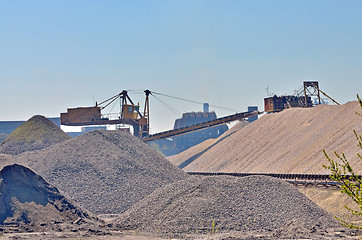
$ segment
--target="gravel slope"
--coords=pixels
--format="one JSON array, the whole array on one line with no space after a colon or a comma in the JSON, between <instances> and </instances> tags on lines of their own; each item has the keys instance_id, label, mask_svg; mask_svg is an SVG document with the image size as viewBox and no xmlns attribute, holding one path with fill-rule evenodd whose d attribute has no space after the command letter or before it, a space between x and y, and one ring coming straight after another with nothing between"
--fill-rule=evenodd
<instances>
[{"instance_id":1,"label":"gravel slope","mask_svg":"<svg viewBox=\"0 0 362 240\"><path fill-rule=\"evenodd\" d=\"M185 165L189 164L193 161L198 158L203 154L210 150L210 149L215 147L222 141L249 124L249 122L245 121L241 121L217 138L215 139L209 139L204 141L199 144L192 147L176 155L170 156L166 158L173 163L181 168L185 168L182 166Z\"/></svg>"},{"instance_id":2,"label":"gravel slope","mask_svg":"<svg viewBox=\"0 0 362 240\"><path fill-rule=\"evenodd\" d=\"M353 133L353 129L362 134L362 118L354 113L362 111L357 100L346 104L337 106L329 105L321 105L311 108L293 108L285 110L279 113L274 113L266 115L234 133L200 156L190 164L183 169L187 171L245 172L272 173L320 173L327 174L330 173L321 166L328 163L322 151L324 149L333 157L333 151L344 152L357 171L362 171L362 166L358 161L356 154L360 150L357 146L357 141Z\"/></svg>"},{"instance_id":3,"label":"gravel slope","mask_svg":"<svg viewBox=\"0 0 362 240\"><path fill-rule=\"evenodd\" d=\"M0 153L15 155L28 151L33 151L42 149L56 143L58 143L72 138L68 135L52 122L45 117L40 115L36 115L31 118L25 122L17 128L9 135L6 138L0 145Z\"/></svg>"},{"instance_id":4,"label":"gravel slope","mask_svg":"<svg viewBox=\"0 0 362 240\"><path fill-rule=\"evenodd\" d=\"M93 227L98 220L87 212L76 205L65 197L54 187L50 185L41 177L28 168L16 164L4 166L0 172L0 226L5 232L18 231L26 232L35 231L40 231L59 230L65 227L77 228L77 226L86 224Z\"/></svg>"},{"instance_id":5,"label":"gravel slope","mask_svg":"<svg viewBox=\"0 0 362 240\"><path fill-rule=\"evenodd\" d=\"M244 231L250 231L254 230L268 232L287 231L298 229L304 233L319 232L338 225L335 219L325 211L319 207L301 193L292 185L284 181L265 176L234 177L222 176L215 176L211 177L200 177L182 181L160 188L128 210L116 222L121 229L135 229L139 231L159 233L166 236L170 234L182 235L187 234L213 232L216 228L218 232ZM213 220L215 224L213 228Z\"/></svg>"},{"instance_id":6,"label":"gravel slope","mask_svg":"<svg viewBox=\"0 0 362 240\"><path fill-rule=\"evenodd\" d=\"M16 159L15 157L11 155L3 154L0 153L0 170L4 167L8 165L10 165L16 163Z\"/></svg>"},{"instance_id":7,"label":"gravel slope","mask_svg":"<svg viewBox=\"0 0 362 240\"><path fill-rule=\"evenodd\" d=\"M25 153L18 157L18 161L27 165L36 171L50 183L56 186L89 211L98 214L115 214L123 212L159 187L180 180L188 178L187 174L172 164L166 159L137 138L129 134L118 131L111 131L101 130L91 132L70 140L57 144L36 152Z\"/></svg>"}]
</instances>

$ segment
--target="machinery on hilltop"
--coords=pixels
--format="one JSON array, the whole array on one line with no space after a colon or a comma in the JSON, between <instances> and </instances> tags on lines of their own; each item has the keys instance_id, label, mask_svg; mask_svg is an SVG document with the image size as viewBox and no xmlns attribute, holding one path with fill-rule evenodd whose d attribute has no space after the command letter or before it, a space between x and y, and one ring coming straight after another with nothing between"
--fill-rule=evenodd
<instances>
[{"instance_id":1,"label":"machinery on hilltop","mask_svg":"<svg viewBox=\"0 0 362 240\"><path fill-rule=\"evenodd\" d=\"M264 104L265 112L269 113L272 112L279 112L285 109L295 107L300 107L304 108L313 107L312 96L316 97L316 101L315 104L322 104L324 100L320 97L321 93L336 104L339 105L339 103L332 98L319 88L318 81L303 81L303 85L300 89L296 90L294 95L273 96L272 97L264 98Z\"/></svg>"},{"instance_id":2,"label":"machinery on hilltop","mask_svg":"<svg viewBox=\"0 0 362 240\"><path fill-rule=\"evenodd\" d=\"M149 91L151 90L145 90L145 103L143 112L140 111L140 104L135 104L129 96L127 91L123 90L122 92L92 107L88 107L68 108L66 113L61 113L61 125L72 126L103 125L113 125L122 124L131 125L133 128L133 135L140 138L146 142L162 139L208 128L238 120L243 120L246 118L254 117L262 113L261 112L255 111L251 111L240 113L195 124L151 135L149 133L149 123L150 125L149 116L149 96L151 95L160 101L155 95L161 95L191 102L198 103L198 102ZM118 113L102 114L101 111L116 101L116 100L120 100L120 112Z\"/></svg>"},{"instance_id":3,"label":"machinery on hilltop","mask_svg":"<svg viewBox=\"0 0 362 240\"><path fill-rule=\"evenodd\" d=\"M149 131L150 127L150 119L149 96L152 96L159 101L167 106L171 110L175 110L154 95L164 96L195 103L201 103L195 101L184 99L150 91L151 90L144 90L145 98L143 112L140 111L140 104L135 104L129 96L128 91L124 90L122 92L92 107L87 107L69 108L66 113L61 113L61 125L71 126L104 125L116 125L123 124L133 126L133 134L146 142L163 139L196 131L239 120L239 121L257 116L263 113L256 110L256 109L223 117L184 126L178 126L171 130L150 135ZM312 107L317 104L322 104L323 100L319 95L322 94L334 102L339 105L336 101L320 89L317 81L304 81L303 87L296 91L294 95L273 96L264 99L265 113L278 112L291 107ZM116 113L102 114L102 110L118 100L120 100L120 112ZM314 104L312 101L312 96L316 97ZM226 109L225 108L212 105L214 107Z\"/></svg>"}]
</instances>

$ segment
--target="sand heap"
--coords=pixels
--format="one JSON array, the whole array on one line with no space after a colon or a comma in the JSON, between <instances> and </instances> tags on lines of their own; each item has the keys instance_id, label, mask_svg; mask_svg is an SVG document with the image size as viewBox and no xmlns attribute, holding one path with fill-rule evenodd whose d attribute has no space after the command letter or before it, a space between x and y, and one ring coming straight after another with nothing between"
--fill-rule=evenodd
<instances>
[{"instance_id":1,"label":"sand heap","mask_svg":"<svg viewBox=\"0 0 362 240\"><path fill-rule=\"evenodd\" d=\"M0 145L0 153L15 155L28 151L32 151L42 149L51 145L57 143L70 139L71 137L64 132L57 126L52 122L44 116L38 115L34 116L14 130Z\"/></svg>"},{"instance_id":2,"label":"sand heap","mask_svg":"<svg viewBox=\"0 0 362 240\"><path fill-rule=\"evenodd\" d=\"M328 174L329 172L323 168L321 164L329 164L321 150L325 150L334 158L334 151L344 152L358 171L362 172L362 166L358 162L356 154L360 150L357 146L357 141L352 130L362 133L362 118L354 112L362 112L359 103L355 101L340 106L322 105L312 108L294 108L285 110L279 113L268 114L236 132L199 156L183 169L187 171L251 172L268 173L321 173ZM181 161L170 158L171 161Z\"/></svg>"},{"instance_id":3,"label":"sand heap","mask_svg":"<svg viewBox=\"0 0 362 240\"><path fill-rule=\"evenodd\" d=\"M0 227L7 232L12 231L40 231L59 230L65 228L69 228L74 224L79 225L86 224L91 226L97 222L98 220L90 215L79 207L66 198L54 187L48 184L43 178L24 166L15 164L5 166L0 172Z\"/></svg>"},{"instance_id":4,"label":"sand heap","mask_svg":"<svg viewBox=\"0 0 362 240\"><path fill-rule=\"evenodd\" d=\"M159 189L138 203L122 215L117 221L117 225L122 229L135 229L146 232L156 232L166 235L170 234L180 235L192 233L203 233L216 231L220 232L245 231L257 230L263 232L294 234L301 232L305 238L311 233L324 231L329 228L338 226L337 221L330 215L302 194L292 185L284 181L265 176L252 176L244 177L216 176L214 177L203 177L177 182Z\"/></svg>"},{"instance_id":5,"label":"sand heap","mask_svg":"<svg viewBox=\"0 0 362 240\"><path fill-rule=\"evenodd\" d=\"M127 133L123 133L119 131L109 131L102 130L90 132L78 137L52 146L35 153L31 152L25 153L19 156L19 161L29 166L43 176L47 181L56 186L89 211L99 214L110 214L123 212L159 187L180 180L188 178L188 175L178 168L139 139Z\"/></svg>"},{"instance_id":6,"label":"sand heap","mask_svg":"<svg viewBox=\"0 0 362 240\"><path fill-rule=\"evenodd\" d=\"M199 144L192 147L176 155L170 156L166 158L169 160L180 168L182 169L184 168L200 156L216 146L222 141L229 137L233 134L249 124L249 122L245 121L241 121L217 138L215 139L208 139L204 141Z\"/></svg>"}]
</instances>

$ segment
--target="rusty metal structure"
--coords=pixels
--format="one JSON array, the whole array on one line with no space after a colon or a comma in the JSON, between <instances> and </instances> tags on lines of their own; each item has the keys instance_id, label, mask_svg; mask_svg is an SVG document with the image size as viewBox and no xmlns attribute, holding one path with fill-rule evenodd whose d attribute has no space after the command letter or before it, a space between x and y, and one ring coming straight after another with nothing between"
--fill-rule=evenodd
<instances>
[{"instance_id":1,"label":"rusty metal structure","mask_svg":"<svg viewBox=\"0 0 362 240\"><path fill-rule=\"evenodd\" d=\"M122 92L92 107L87 107L69 108L66 113L61 113L61 125L72 126L103 125L111 125L120 124L131 125L133 128L133 134L146 142L158 140L199 130L239 120L239 121L262 114L262 112L256 111L251 111L235 114L185 127L175 129L151 135L149 134L150 124L150 111L149 96L151 95L158 99L153 94L161 95L191 102L198 103L198 102L154 92L147 90L143 91L145 95L144 110L142 114L140 110L140 104L135 104L129 96L127 91L123 90ZM264 99L264 105L266 113L283 111L281 110L294 107L300 107L304 108L313 107L312 96L318 97L318 104L323 103L320 97L320 93L331 99L334 103L339 104L335 100L328 95L319 88L318 81L303 81L303 97L300 92L294 95L289 95L268 97ZM101 111L117 100L120 100L120 113L102 114Z\"/></svg>"},{"instance_id":2,"label":"rusty metal structure","mask_svg":"<svg viewBox=\"0 0 362 240\"><path fill-rule=\"evenodd\" d=\"M337 105L341 105L338 102L328 95L323 91L319 88L319 86L318 81L304 81L304 89L305 99L307 96L309 92L310 96L317 96L318 98L319 104L321 104L322 100L321 102L320 93L321 93L332 101Z\"/></svg>"},{"instance_id":3,"label":"rusty metal structure","mask_svg":"<svg viewBox=\"0 0 362 240\"><path fill-rule=\"evenodd\" d=\"M303 82L304 94L305 102L305 106L307 106L308 100L308 95L311 96L316 96L318 100L318 103L321 104L321 99L320 94L318 81L305 81Z\"/></svg>"},{"instance_id":4,"label":"rusty metal structure","mask_svg":"<svg viewBox=\"0 0 362 240\"><path fill-rule=\"evenodd\" d=\"M305 108L313 107L312 97L316 97L318 104L322 104L321 93L338 105L340 104L320 89L318 81L303 81L303 91L296 91L295 95L288 95L278 96L274 95L273 97L264 98L264 108L266 113L275 112L279 112L285 109L290 108L298 107Z\"/></svg>"},{"instance_id":5,"label":"rusty metal structure","mask_svg":"<svg viewBox=\"0 0 362 240\"><path fill-rule=\"evenodd\" d=\"M139 104L136 105L129 96L127 91L123 90L122 92L100 103L96 103L96 106L90 107L69 108L66 113L61 113L61 125L72 126L102 125L126 124L132 126L134 135L141 138L149 135L149 100L150 90L144 90L146 96L145 105L143 115L140 111L140 107ZM121 109L120 113L110 114L102 114L100 111L107 107L111 104L117 100L120 100L121 103L120 108Z\"/></svg>"},{"instance_id":6,"label":"rusty metal structure","mask_svg":"<svg viewBox=\"0 0 362 240\"><path fill-rule=\"evenodd\" d=\"M163 132L151 135L149 134L150 116L149 96L154 94L149 90L145 90L145 104L143 113L141 113L139 104L135 104L129 96L127 91L123 90L122 92L92 107L88 107L68 108L66 113L61 113L61 125L70 126L106 125L124 124L133 126L133 133L135 136L140 138L145 142L162 139L195 131L239 120L240 121L246 118L253 117L261 114L261 112L253 111L240 113L204 122L181 128ZM101 111L117 100L120 100L120 113L102 114ZM154 93L161 95L160 93ZM178 98L184 100L186 99Z\"/></svg>"},{"instance_id":7,"label":"rusty metal structure","mask_svg":"<svg viewBox=\"0 0 362 240\"><path fill-rule=\"evenodd\" d=\"M307 97L294 96L288 95L290 96L279 96L279 97L275 95L275 96L267 98L264 98L264 108L265 112L279 112L285 109L295 107L313 107L311 97L307 96Z\"/></svg>"},{"instance_id":8,"label":"rusty metal structure","mask_svg":"<svg viewBox=\"0 0 362 240\"><path fill-rule=\"evenodd\" d=\"M185 134L191 132L196 131L207 128L235 121L241 121L246 119L247 118L256 116L263 113L257 111L254 111L250 112L244 112L235 114L220 118L196 124L189 126L176 129L158 133L143 138L143 141L147 142L167 138L178 135Z\"/></svg>"}]
</instances>

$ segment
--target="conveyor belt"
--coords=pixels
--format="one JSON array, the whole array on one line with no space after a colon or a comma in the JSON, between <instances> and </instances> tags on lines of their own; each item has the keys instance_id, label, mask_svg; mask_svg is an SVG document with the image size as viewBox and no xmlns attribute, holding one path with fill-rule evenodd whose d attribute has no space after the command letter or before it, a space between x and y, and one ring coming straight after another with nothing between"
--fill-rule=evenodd
<instances>
[{"instance_id":1,"label":"conveyor belt","mask_svg":"<svg viewBox=\"0 0 362 240\"><path fill-rule=\"evenodd\" d=\"M225 117L219 118L205 122L200 123L185 127L167 131L158 133L142 138L143 141L145 142L167 138L174 136L183 134L211 127L218 125L227 123L238 120L243 120L243 119L255 116L256 116L263 113L262 112L254 111L250 112L245 112L227 116Z\"/></svg>"}]
</instances>

